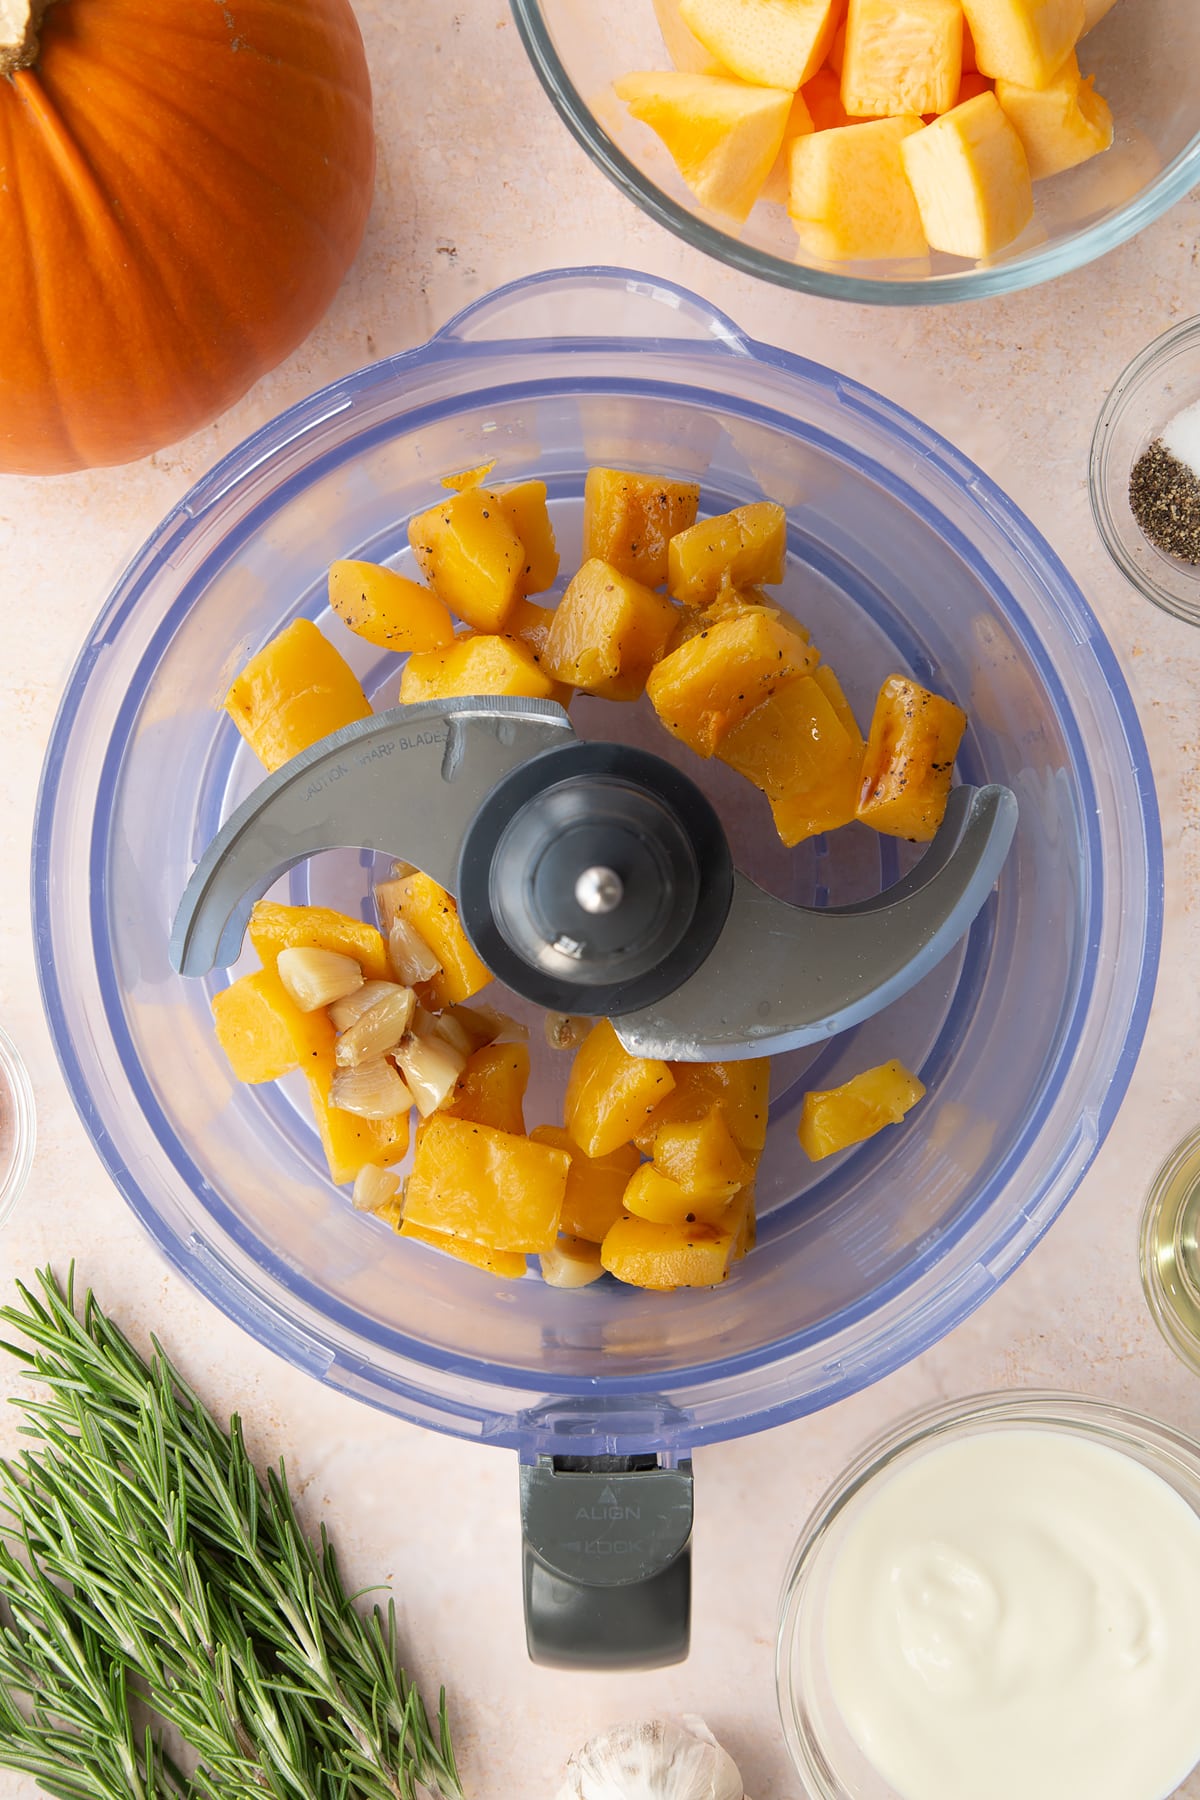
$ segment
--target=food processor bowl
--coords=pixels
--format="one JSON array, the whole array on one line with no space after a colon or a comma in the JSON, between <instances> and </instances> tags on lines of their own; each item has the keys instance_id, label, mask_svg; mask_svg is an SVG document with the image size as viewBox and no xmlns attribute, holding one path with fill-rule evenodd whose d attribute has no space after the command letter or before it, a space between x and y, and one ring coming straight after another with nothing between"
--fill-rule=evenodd
<instances>
[{"instance_id":1,"label":"food processor bowl","mask_svg":"<svg viewBox=\"0 0 1200 1800\"><path fill-rule=\"evenodd\" d=\"M749 338L684 289L623 270L552 271L501 290L464 311L427 345L338 381L268 425L219 464L162 522L107 599L68 684L45 765L36 826L33 881L38 961L46 1009L70 1091L114 1181L175 1267L259 1340L330 1385L419 1423L538 1456L685 1457L693 1445L765 1427L837 1401L921 1352L985 1299L1025 1256L1075 1188L1113 1120L1139 1048L1155 974L1161 911L1161 850L1147 751L1117 662L1078 590L1032 526L976 467L917 420L851 380ZM183 980L168 961L170 925L195 861L262 773L219 704L239 666L294 617L322 621L381 709L397 700L399 660L352 637L326 610L326 570L339 557L385 560L412 572L405 527L450 472L487 461L498 479L544 478L566 573L580 558L583 479L590 464L642 467L699 481L706 513L768 495L788 508L790 557L781 602L805 621L864 719L882 678L901 668L961 703L971 718L958 766L961 780L1007 784L1021 807L1016 840L995 891L959 948L894 1006L833 1040L774 1060L770 1132L758 1182L759 1244L723 1287L661 1295L603 1280L581 1291L496 1279L400 1238L333 1188L295 1079L256 1088L235 1084L211 1030L210 999L229 974ZM667 737L648 708L579 698L571 709L577 731L648 746L700 780L724 822L736 863L768 889L804 904L846 904L896 880L916 853L857 827L784 851L762 795ZM809 1164L795 1139L802 1096L895 1055L920 1072L929 1094L907 1123L824 1163ZM344 851L322 855L285 877L279 895L369 913L373 858ZM538 1050L526 1121L556 1118L568 1059Z\"/></svg>"},{"instance_id":2,"label":"food processor bowl","mask_svg":"<svg viewBox=\"0 0 1200 1800\"><path fill-rule=\"evenodd\" d=\"M802 252L783 203L757 204L743 227L701 206L685 185L663 143L616 98L612 83L625 73L670 67L652 0L510 0L530 60L568 129L600 169L644 212L691 245L741 270L796 290L859 303L907 305L965 300L1018 291L1083 266L1141 231L1200 181L1200 93L1190 70L1200 49L1200 15L1192 0L1121 0L1079 44L1079 64L1113 108L1115 141L1108 151L1061 175L1035 183L1035 218L1013 245L978 263L936 252L919 261L821 262Z\"/></svg>"}]
</instances>

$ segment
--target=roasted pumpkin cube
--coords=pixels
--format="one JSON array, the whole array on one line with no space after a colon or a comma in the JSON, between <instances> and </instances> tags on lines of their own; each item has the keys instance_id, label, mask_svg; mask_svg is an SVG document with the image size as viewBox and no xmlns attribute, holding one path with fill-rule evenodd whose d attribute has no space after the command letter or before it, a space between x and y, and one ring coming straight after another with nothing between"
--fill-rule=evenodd
<instances>
[{"instance_id":1,"label":"roasted pumpkin cube","mask_svg":"<svg viewBox=\"0 0 1200 1800\"><path fill-rule=\"evenodd\" d=\"M356 560L342 560L332 563L328 577L329 604L350 630L374 645L400 653L429 651L452 643L455 625L446 606L431 590L382 565Z\"/></svg>"},{"instance_id":2,"label":"roasted pumpkin cube","mask_svg":"<svg viewBox=\"0 0 1200 1800\"><path fill-rule=\"evenodd\" d=\"M741 1261L756 1242L756 1220L755 1187L752 1181L744 1185L730 1200L718 1223L720 1229L730 1232L734 1238L730 1261Z\"/></svg>"},{"instance_id":3,"label":"roasted pumpkin cube","mask_svg":"<svg viewBox=\"0 0 1200 1800\"><path fill-rule=\"evenodd\" d=\"M552 698L556 683L542 670L531 651L520 641L509 635L475 634L459 636L449 647L411 654L402 672L399 699L403 705L459 696L519 696L540 699Z\"/></svg>"},{"instance_id":4,"label":"roasted pumpkin cube","mask_svg":"<svg viewBox=\"0 0 1200 1800\"><path fill-rule=\"evenodd\" d=\"M804 1096L798 1134L800 1144L810 1159L816 1161L864 1141L888 1125L900 1122L927 1090L897 1059L866 1071L834 1089L809 1091Z\"/></svg>"},{"instance_id":5,"label":"roasted pumpkin cube","mask_svg":"<svg viewBox=\"0 0 1200 1800\"><path fill-rule=\"evenodd\" d=\"M583 560L598 558L647 587L655 588L666 582L668 571L668 546L671 538L695 523L700 491L697 482L665 480L659 476L596 466L589 470L585 482L583 534Z\"/></svg>"},{"instance_id":6,"label":"roasted pumpkin cube","mask_svg":"<svg viewBox=\"0 0 1200 1800\"><path fill-rule=\"evenodd\" d=\"M676 1224L717 1223L726 1209L733 1189L717 1194L696 1194L680 1183L666 1176L651 1161L642 1164L633 1175L625 1191L624 1210L633 1215L660 1223Z\"/></svg>"},{"instance_id":7,"label":"roasted pumpkin cube","mask_svg":"<svg viewBox=\"0 0 1200 1800\"><path fill-rule=\"evenodd\" d=\"M783 507L771 501L752 503L698 523L672 537L668 546L668 586L673 596L687 605L710 605L724 585L741 588L760 583L777 583L783 579L786 557L786 514Z\"/></svg>"},{"instance_id":8,"label":"roasted pumpkin cube","mask_svg":"<svg viewBox=\"0 0 1200 1800\"><path fill-rule=\"evenodd\" d=\"M557 1238L569 1163L568 1153L517 1135L438 1112L426 1122L419 1139L405 1193L404 1223L468 1240L494 1250L536 1253L550 1248Z\"/></svg>"},{"instance_id":9,"label":"roasted pumpkin cube","mask_svg":"<svg viewBox=\"0 0 1200 1800\"><path fill-rule=\"evenodd\" d=\"M571 1158L562 1211L562 1230L575 1238L599 1244L613 1223L622 1215L624 1192L641 1159L637 1150L632 1144L622 1144L605 1156L588 1157L563 1128L539 1125L529 1135L533 1141L565 1150Z\"/></svg>"},{"instance_id":10,"label":"roasted pumpkin cube","mask_svg":"<svg viewBox=\"0 0 1200 1800\"><path fill-rule=\"evenodd\" d=\"M399 1161L408 1153L411 1120L408 1111L380 1120L369 1120L331 1105L330 1096L333 1079L338 1070L331 1036L328 1049L308 1056L304 1063L314 1117L332 1180L337 1186L353 1182L362 1168L369 1165L383 1167Z\"/></svg>"},{"instance_id":11,"label":"roasted pumpkin cube","mask_svg":"<svg viewBox=\"0 0 1200 1800\"><path fill-rule=\"evenodd\" d=\"M724 735L717 749L718 756L773 799L802 790L838 788L844 790L848 810L843 823L854 817L862 755L846 732L822 686L813 677L804 677L778 690Z\"/></svg>"},{"instance_id":12,"label":"roasted pumpkin cube","mask_svg":"<svg viewBox=\"0 0 1200 1800\"><path fill-rule=\"evenodd\" d=\"M656 665L647 679L646 691L663 725L702 757L711 757L726 734L775 691L812 670L818 654L764 609L748 609L740 614L718 619L702 633L679 646Z\"/></svg>"},{"instance_id":13,"label":"roasted pumpkin cube","mask_svg":"<svg viewBox=\"0 0 1200 1800\"><path fill-rule=\"evenodd\" d=\"M475 630L486 633L499 631L519 594L527 560L523 545L502 505L484 488L470 488L443 501L411 520L408 530L409 541L421 570L445 604Z\"/></svg>"},{"instance_id":14,"label":"roasted pumpkin cube","mask_svg":"<svg viewBox=\"0 0 1200 1800\"><path fill-rule=\"evenodd\" d=\"M217 1039L238 1082L259 1084L276 1080L333 1047L334 1031L323 1009L306 1014L295 1004L272 966L246 974L213 996L212 1009Z\"/></svg>"},{"instance_id":15,"label":"roasted pumpkin cube","mask_svg":"<svg viewBox=\"0 0 1200 1800\"><path fill-rule=\"evenodd\" d=\"M719 1198L723 1203L750 1178L752 1171L742 1154L729 1126L723 1108L714 1105L701 1119L664 1124L657 1130L653 1142L653 1166L660 1173L693 1195Z\"/></svg>"},{"instance_id":16,"label":"roasted pumpkin cube","mask_svg":"<svg viewBox=\"0 0 1200 1800\"><path fill-rule=\"evenodd\" d=\"M247 662L227 693L222 706L268 772L276 770L299 753L344 726L370 716L372 709L357 678L342 656L309 619L297 619Z\"/></svg>"},{"instance_id":17,"label":"roasted pumpkin cube","mask_svg":"<svg viewBox=\"0 0 1200 1800\"><path fill-rule=\"evenodd\" d=\"M980 72L994 79L1006 79L1034 89L1048 84L1084 31L1087 12L1086 0L960 0L973 41L976 64Z\"/></svg>"},{"instance_id":18,"label":"roasted pumpkin cube","mask_svg":"<svg viewBox=\"0 0 1200 1800\"><path fill-rule=\"evenodd\" d=\"M549 633L556 611L523 597L517 600L506 622L504 635L514 638L528 651L535 665L545 673L543 658ZM570 705L574 690L570 685L551 680L551 692L547 697L566 708Z\"/></svg>"},{"instance_id":19,"label":"roasted pumpkin cube","mask_svg":"<svg viewBox=\"0 0 1200 1800\"><path fill-rule=\"evenodd\" d=\"M251 912L248 933L253 947L264 967L274 970L280 951L287 948L317 948L347 956L359 961L366 980L390 980L392 976L383 937L375 926L328 908L317 906L295 906L264 900L256 903Z\"/></svg>"},{"instance_id":20,"label":"roasted pumpkin cube","mask_svg":"<svg viewBox=\"0 0 1200 1800\"><path fill-rule=\"evenodd\" d=\"M526 1044L488 1044L470 1055L449 1099L441 1110L450 1115L518 1135L524 1132L523 1100L530 1076L530 1055Z\"/></svg>"},{"instance_id":21,"label":"roasted pumpkin cube","mask_svg":"<svg viewBox=\"0 0 1200 1800\"><path fill-rule=\"evenodd\" d=\"M734 1242L733 1235L718 1226L703 1223L665 1224L629 1215L618 1220L609 1230L601 1247L602 1266L621 1282L651 1290L670 1291L678 1287L710 1287L726 1280Z\"/></svg>"},{"instance_id":22,"label":"roasted pumpkin cube","mask_svg":"<svg viewBox=\"0 0 1200 1800\"><path fill-rule=\"evenodd\" d=\"M449 491L460 492L482 485L495 466L494 460L442 477L440 485Z\"/></svg>"},{"instance_id":23,"label":"roasted pumpkin cube","mask_svg":"<svg viewBox=\"0 0 1200 1800\"><path fill-rule=\"evenodd\" d=\"M463 1002L488 984L492 976L473 949L460 922L456 903L451 895L423 871L416 871L398 880L391 892L395 915L406 920L430 948L441 965L441 973L419 986L423 1000L435 1010Z\"/></svg>"},{"instance_id":24,"label":"roasted pumpkin cube","mask_svg":"<svg viewBox=\"0 0 1200 1800\"><path fill-rule=\"evenodd\" d=\"M627 104L632 115L657 133L674 161L684 181L702 205L741 222L749 214L778 155L792 101L792 93L717 76L651 70L624 76L614 84L615 93Z\"/></svg>"},{"instance_id":25,"label":"roasted pumpkin cube","mask_svg":"<svg viewBox=\"0 0 1200 1800\"><path fill-rule=\"evenodd\" d=\"M955 759L967 722L966 714L957 706L904 676L894 674L883 683L877 700L863 761L857 816L880 832L920 842L932 840L942 821L950 789Z\"/></svg>"},{"instance_id":26,"label":"roasted pumpkin cube","mask_svg":"<svg viewBox=\"0 0 1200 1800\"><path fill-rule=\"evenodd\" d=\"M544 480L528 480L513 485L486 490L495 501L522 545L524 560L518 583L519 595L542 592L552 587L558 575L560 561L547 502L547 489Z\"/></svg>"},{"instance_id":27,"label":"roasted pumpkin cube","mask_svg":"<svg viewBox=\"0 0 1200 1800\"><path fill-rule=\"evenodd\" d=\"M675 623L676 610L667 599L605 561L594 558L585 562L568 586L552 618L541 660L543 670L558 681L610 699L635 700L642 694L650 669L660 660Z\"/></svg>"},{"instance_id":28,"label":"roasted pumpkin cube","mask_svg":"<svg viewBox=\"0 0 1200 1800\"><path fill-rule=\"evenodd\" d=\"M734 1139L748 1161L756 1162L765 1144L768 1112L769 1059L758 1058L726 1062L669 1064L675 1087L651 1112L632 1137L639 1148L653 1155L657 1133L666 1126L703 1119L714 1106L720 1106Z\"/></svg>"},{"instance_id":29,"label":"roasted pumpkin cube","mask_svg":"<svg viewBox=\"0 0 1200 1800\"><path fill-rule=\"evenodd\" d=\"M521 1279L527 1271L525 1254L492 1249L466 1239L417 1225L405 1219L401 1210L397 1216L395 1223L400 1236L441 1252L486 1272L508 1279Z\"/></svg>"},{"instance_id":30,"label":"roasted pumpkin cube","mask_svg":"<svg viewBox=\"0 0 1200 1800\"><path fill-rule=\"evenodd\" d=\"M840 96L848 113L860 117L942 113L955 106L962 75L963 14L960 0L849 0Z\"/></svg>"},{"instance_id":31,"label":"roasted pumpkin cube","mask_svg":"<svg viewBox=\"0 0 1200 1800\"><path fill-rule=\"evenodd\" d=\"M853 740L861 754L865 746L865 741L852 708L836 675L830 666L822 662L813 672L813 678L821 688L848 736Z\"/></svg>"},{"instance_id":32,"label":"roasted pumpkin cube","mask_svg":"<svg viewBox=\"0 0 1200 1800\"><path fill-rule=\"evenodd\" d=\"M632 1056L621 1044L610 1021L599 1020L581 1044L572 1063L564 1105L564 1123L569 1135L589 1157L604 1157L630 1141L636 1131L676 1084L666 1062Z\"/></svg>"}]
</instances>

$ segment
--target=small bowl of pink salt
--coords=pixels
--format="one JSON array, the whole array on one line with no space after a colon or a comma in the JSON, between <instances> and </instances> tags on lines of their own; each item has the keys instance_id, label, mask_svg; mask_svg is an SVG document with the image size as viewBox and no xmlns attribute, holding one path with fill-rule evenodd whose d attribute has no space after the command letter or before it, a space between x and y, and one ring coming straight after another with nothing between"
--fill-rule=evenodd
<instances>
[{"instance_id":1,"label":"small bowl of pink salt","mask_svg":"<svg viewBox=\"0 0 1200 1800\"><path fill-rule=\"evenodd\" d=\"M32 1162L35 1136L35 1108L32 1088L23 1061L8 1036L0 1028L0 1227L7 1220L27 1179Z\"/></svg>"},{"instance_id":2,"label":"small bowl of pink salt","mask_svg":"<svg viewBox=\"0 0 1200 1800\"><path fill-rule=\"evenodd\" d=\"M1200 318L1194 318L1172 328L1143 351L1120 376L1103 407L1093 437L1089 475L1092 509L1101 537L1118 567L1149 600L1190 624L1200 625Z\"/></svg>"}]
</instances>

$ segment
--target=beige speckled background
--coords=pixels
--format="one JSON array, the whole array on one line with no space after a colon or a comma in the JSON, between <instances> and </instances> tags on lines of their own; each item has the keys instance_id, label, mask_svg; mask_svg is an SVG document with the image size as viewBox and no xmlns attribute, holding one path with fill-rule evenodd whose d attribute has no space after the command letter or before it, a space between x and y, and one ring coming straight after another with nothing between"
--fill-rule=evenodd
<instances>
[{"instance_id":1,"label":"beige speckled background","mask_svg":"<svg viewBox=\"0 0 1200 1800\"><path fill-rule=\"evenodd\" d=\"M529 70L502 0L357 0L377 85L382 160L368 243L329 317L305 347L214 428L131 469L45 481L0 480L0 714L6 763L0 801L0 1018L29 1060L41 1117L33 1181L0 1243L0 1269L8 1277L69 1256L136 1336L161 1330L214 1405L240 1408L262 1457L285 1454L310 1520L334 1524L352 1578L392 1580L415 1668L450 1685L462 1762L476 1800L548 1795L569 1749L606 1723L635 1712L701 1711L737 1756L754 1800L795 1795L776 1718L771 1655L777 1590L790 1547L813 1499L862 1441L914 1404L1001 1383L1062 1385L1131 1403L1200 1432L1200 1386L1160 1343L1140 1298L1134 1229L1143 1195L1164 1152L1200 1119L1196 1016L1200 948L1195 897L1200 874L1200 635L1147 607L1110 567L1092 529L1084 479L1091 426L1110 384L1131 355L1197 304L1198 195L1100 265L1015 299L946 310L886 313L797 298L737 276L690 252L627 206L568 138ZM465 301L538 267L597 260L643 267L699 289L754 334L844 369L923 415L998 479L1057 546L1101 617L1134 684L1160 785L1169 873L1165 969L1143 1058L1114 1132L1063 1219L1001 1294L922 1361L828 1414L698 1455L694 1653L686 1666L649 1676L573 1677L532 1669L523 1657L514 1458L403 1426L316 1385L253 1344L167 1271L104 1176L68 1101L42 1020L32 964L25 859L38 775L60 688L110 575L195 478L246 433L326 380L423 339ZM2 1800L32 1795L32 1783L0 1774Z\"/></svg>"}]
</instances>

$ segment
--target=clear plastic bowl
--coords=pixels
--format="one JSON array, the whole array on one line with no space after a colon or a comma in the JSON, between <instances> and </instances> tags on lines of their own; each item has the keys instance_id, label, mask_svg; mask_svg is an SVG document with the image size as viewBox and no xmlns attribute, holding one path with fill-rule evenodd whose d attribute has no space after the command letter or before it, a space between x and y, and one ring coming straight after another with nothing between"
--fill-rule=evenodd
<instances>
[{"instance_id":1,"label":"clear plastic bowl","mask_svg":"<svg viewBox=\"0 0 1200 1800\"><path fill-rule=\"evenodd\" d=\"M1200 92L1193 73L1200 50L1200 13L1192 0L1121 0L1080 46L1080 63L1113 107L1116 140L1108 152L1036 187L1036 217L1017 242L988 262L974 264L936 252L923 263L817 263L803 257L783 205L759 203L742 229L697 205L660 140L647 127L633 120L612 92L612 82L630 71L670 66L650 0L512 0L514 15L531 61L565 123L593 160L646 213L692 245L738 268L788 287L837 299L897 305L963 300L1019 290L1080 267L1137 234L1200 180Z\"/></svg>"},{"instance_id":2,"label":"clear plastic bowl","mask_svg":"<svg viewBox=\"0 0 1200 1800\"><path fill-rule=\"evenodd\" d=\"M35 1101L26 1068L15 1046L6 1034L0 1029L0 1227L8 1219L26 1183L32 1163L35 1143Z\"/></svg>"},{"instance_id":3,"label":"clear plastic bowl","mask_svg":"<svg viewBox=\"0 0 1200 1800\"><path fill-rule=\"evenodd\" d=\"M276 420L227 458L164 520L106 601L67 689L46 762L35 837L36 946L47 1013L71 1091L113 1177L173 1262L246 1329L325 1381L422 1423L519 1448L673 1450L758 1428L829 1404L919 1353L988 1296L1025 1255L1073 1191L1112 1121L1137 1055L1153 985L1160 931L1162 856L1147 752L1118 665L1080 594L1046 544L981 472L907 413L831 371L757 343L685 290L620 270L539 275L480 301L424 347L341 381ZM301 1095L234 1084L210 1029L209 996L227 977L183 981L168 966L168 929L195 858L262 775L218 705L239 665L295 615L326 619L326 571L333 557L383 558L409 568L405 522L431 500L442 474L495 458L497 478L545 477L566 571L579 556L584 471L598 461L700 478L706 511L768 495L788 506L791 555L783 602L804 618L865 716L881 678L901 666L962 702L972 716L959 773L1011 785L1022 808L1016 843L995 894L956 953L888 1012L823 1046L776 1061L757 1248L723 1288L659 1296L604 1281L580 1292L492 1279L397 1237L330 1186ZM642 739L698 775L723 815L740 866L780 894L836 904L875 891L903 866L896 844L854 828L785 853L761 797L668 739L644 708L580 701L571 715L584 734ZM801 1095L895 1054L920 1070L930 1094L907 1124L827 1163L808 1165L795 1140ZM287 877L281 892L366 910L370 858L324 855ZM330 623L379 705L395 702L397 663ZM545 1053L526 1107L530 1125L560 1105L562 1063Z\"/></svg>"},{"instance_id":4,"label":"clear plastic bowl","mask_svg":"<svg viewBox=\"0 0 1200 1800\"><path fill-rule=\"evenodd\" d=\"M1132 1457L1173 1487L1200 1514L1200 1443L1138 1412L1067 1393L1027 1391L980 1395L930 1409L902 1422L865 1450L828 1491L810 1517L792 1559L783 1589L777 1653L778 1696L785 1737L805 1794L813 1800L900 1800L895 1788L878 1773L850 1733L834 1700L825 1660L826 1609L829 1581L845 1528L853 1519L856 1502L876 1484L937 1445L996 1431L1044 1429L1075 1436ZM1200 1771L1193 1773L1176 1792L1180 1800L1200 1797Z\"/></svg>"}]
</instances>

